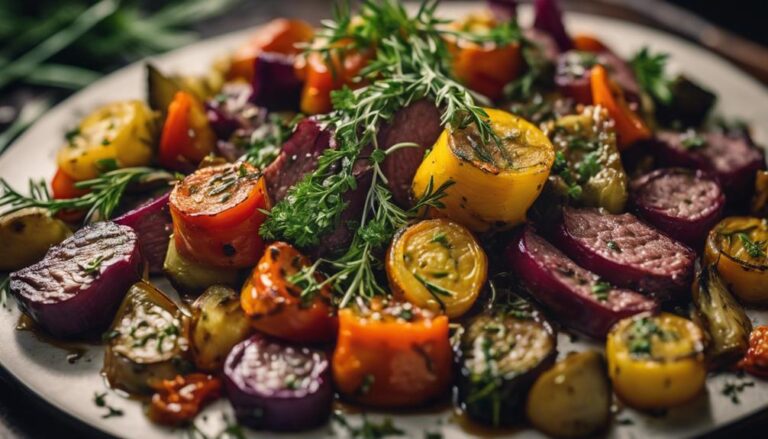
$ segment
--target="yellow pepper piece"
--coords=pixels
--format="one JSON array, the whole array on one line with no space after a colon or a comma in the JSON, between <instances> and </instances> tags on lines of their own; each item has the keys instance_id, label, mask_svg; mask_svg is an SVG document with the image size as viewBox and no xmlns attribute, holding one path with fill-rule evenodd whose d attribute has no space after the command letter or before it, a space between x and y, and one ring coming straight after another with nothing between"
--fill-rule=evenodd
<instances>
[{"instance_id":1,"label":"yellow pepper piece","mask_svg":"<svg viewBox=\"0 0 768 439\"><path fill-rule=\"evenodd\" d=\"M716 264L717 270L729 289L737 298L746 303L754 305L768 305L768 219L762 219L754 217L730 217L724 219L710 231L706 244L705 259L708 265Z\"/></svg>"},{"instance_id":2,"label":"yellow pepper piece","mask_svg":"<svg viewBox=\"0 0 768 439\"><path fill-rule=\"evenodd\" d=\"M406 300L420 307L429 309L436 312L444 311L451 319L466 313L476 300L485 282L487 274L487 257L483 250L470 232L461 225L446 219L434 219L419 222L400 231L393 241L386 256L386 269L391 287L396 297Z\"/></svg>"},{"instance_id":3,"label":"yellow pepper piece","mask_svg":"<svg viewBox=\"0 0 768 439\"><path fill-rule=\"evenodd\" d=\"M96 177L104 170L109 168L108 163L123 167L143 166L149 164L152 158L156 114L152 112L146 104L138 100L131 100L112 103L98 109L83 119L77 129L68 134L68 144L60 149L57 159L58 165L66 175L76 181L80 181Z\"/></svg>"},{"instance_id":4,"label":"yellow pepper piece","mask_svg":"<svg viewBox=\"0 0 768 439\"><path fill-rule=\"evenodd\" d=\"M638 409L657 409L673 407L685 403L702 391L706 377L706 368L704 362L704 335L701 329L691 321L672 314L663 313L656 316L641 314L622 320L613 327L607 337L606 352L610 376L616 394L628 405Z\"/></svg>"},{"instance_id":5,"label":"yellow pepper piece","mask_svg":"<svg viewBox=\"0 0 768 439\"><path fill-rule=\"evenodd\" d=\"M432 180L435 188L450 180L456 184L446 189L446 196L441 200L445 208L429 209L432 217L447 217L467 227L473 231L482 232L491 229L507 229L525 221L527 211L540 193L549 175L555 157L554 148L544 133L533 125L521 118L501 110L485 109L493 129L500 139L500 145L493 141L483 144L475 126L452 131L446 128L418 169L413 180L412 191L417 197L424 193Z\"/></svg>"}]
</instances>

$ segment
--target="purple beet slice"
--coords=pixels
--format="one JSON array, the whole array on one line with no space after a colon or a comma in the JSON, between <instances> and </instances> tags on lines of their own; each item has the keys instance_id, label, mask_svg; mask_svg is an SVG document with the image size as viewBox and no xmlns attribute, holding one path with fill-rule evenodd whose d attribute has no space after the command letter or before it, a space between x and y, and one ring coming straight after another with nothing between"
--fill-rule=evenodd
<instances>
[{"instance_id":1,"label":"purple beet slice","mask_svg":"<svg viewBox=\"0 0 768 439\"><path fill-rule=\"evenodd\" d=\"M643 219L669 236L679 240L694 248L700 247L709 231L720 220L725 204L725 197L717 180L702 171L679 168L667 168L653 171L634 180L630 184L631 202L636 213Z\"/></svg>"},{"instance_id":2,"label":"purple beet slice","mask_svg":"<svg viewBox=\"0 0 768 439\"><path fill-rule=\"evenodd\" d=\"M310 429L325 423L330 415L333 396L329 361L324 351L283 343L260 335L256 335L234 346L224 364L225 387L228 397L234 408L239 422L253 428L277 431L298 431Z\"/></svg>"},{"instance_id":3,"label":"purple beet slice","mask_svg":"<svg viewBox=\"0 0 768 439\"><path fill-rule=\"evenodd\" d=\"M615 215L596 209L584 209L564 208L562 220L554 236L555 244L566 254L582 266L618 286L638 290L661 299L677 298L690 294L690 287L693 276L695 253L687 246L672 239L628 213Z\"/></svg>"},{"instance_id":4,"label":"purple beet slice","mask_svg":"<svg viewBox=\"0 0 768 439\"><path fill-rule=\"evenodd\" d=\"M540 236L536 234L530 226L526 226L516 239L507 247L506 254L507 260L514 272L533 297L567 326L597 339L603 339L611 327L620 320L638 313L657 310L658 306L656 301L637 292L626 289L617 288L602 280L600 276L581 267Z\"/></svg>"},{"instance_id":5,"label":"purple beet slice","mask_svg":"<svg viewBox=\"0 0 768 439\"><path fill-rule=\"evenodd\" d=\"M10 274L10 287L23 311L54 337L67 337L103 330L110 323L119 305L129 288L141 278L142 260L137 236L130 227L108 222L100 222L82 228L71 237L49 250L44 259L35 264Z\"/></svg>"},{"instance_id":6,"label":"purple beet slice","mask_svg":"<svg viewBox=\"0 0 768 439\"><path fill-rule=\"evenodd\" d=\"M137 233L141 253L148 265L150 274L163 274L163 264L168 248L170 236L172 232L172 222L168 206L169 192L138 207L115 219L115 223L131 227Z\"/></svg>"}]
</instances>

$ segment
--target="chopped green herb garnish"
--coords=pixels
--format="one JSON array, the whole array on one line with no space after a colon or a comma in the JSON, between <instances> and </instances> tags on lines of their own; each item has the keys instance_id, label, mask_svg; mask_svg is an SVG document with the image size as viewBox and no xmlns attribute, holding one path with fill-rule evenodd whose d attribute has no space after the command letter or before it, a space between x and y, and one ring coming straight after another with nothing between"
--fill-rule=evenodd
<instances>
[{"instance_id":1,"label":"chopped green herb garnish","mask_svg":"<svg viewBox=\"0 0 768 439\"><path fill-rule=\"evenodd\" d=\"M405 432L395 426L391 418L384 418L382 422L378 423L370 421L365 413L362 414L363 422L359 427L352 426L347 419L337 412L333 412L333 420L342 426L348 433L350 438L363 439L381 439L388 436L400 436L405 435Z\"/></svg>"},{"instance_id":2,"label":"chopped green herb garnish","mask_svg":"<svg viewBox=\"0 0 768 439\"><path fill-rule=\"evenodd\" d=\"M665 330L658 326L652 318L648 317L643 317L635 320L629 330L628 349L634 355L642 356L643 355L650 355L652 348L652 339L654 336L663 341L673 340L677 338L677 334L673 332Z\"/></svg>"},{"instance_id":3,"label":"chopped green herb garnish","mask_svg":"<svg viewBox=\"0 0 768 439\"><path fill-rule=\"evenodd\" d=\"M755 383L752 381L733 381L727 380L721 392L725 396L729 398L733 404L739 404L740 402L739 394L743 392L747 387L754 387Z\"/></svg>"},{"instance_id":4,"label":"chopped green herb garnish","mask_svg":"<svg viewBox=\"0 0 768 439\"><path fill-rule=\"evenodd\" d=\"M86 274L92 274L100 270L102 262L108 257L110 256L100 255L93 259L94 260L89 261L85 264L81 264L80 266Z\"/></svg>"},{"instance_id":5,"label":"chopped green herb garnish","mask_svg":"<svg viewBox=\"0 0 768 439\"><path fill-rule=\"evenodd\" d=\"M451 249L453 247L452 246L445 233L443 232L437 232L430 241L432 243L438 243L447 249Z\"/></svg>"},{"instance_id":6,"label":"chopped green herb garnish","mask_svg":"<svg viewBox=\"0 0 768 439\"><path fill-rule=\"evenodd\" d=\"M690 131L686 132L681 140L681 144L685 149L692 150L703 148L706 144L706 139L700 135L696 134L693 130L688 130Z\"/></svg>"},{"instance_id":7,"label":"chopped green herb garnish","mask_svg":"<svg viewBox=\"0 0 768 439\"><path fill-rule=\"evenodd\" d=\"M753 241L747 234L742 232L743 233L737 233L736 235L740 240L745 250L750 257L754 259L762 258L766 258L766 247L768 244L768 242L764 241Z\"/></svg>"},{"instance_id":8,"label":"chopped green herb garnish","mask_svg":"<svg viewBox=\"0 0 768 439\"><path fill-rule=\"evenodd\" d=\"M603 281L599 281L593 285L591 289L596 298L600 301L606 301L608 298L608 294L613 287L608 283Z\"/></svg>"},{"instance_id":9,"label":"chopped green herb garnish","mask_svg":"<svg viewBox=\"0 0 768 439\"><path fill-rule=\"evenodd\" d=\"M371 388L375 381L375 376L372 374L365 374L358 389L356 393L361 396L370 393Z\"/></svg>"},{"instance_id":10,"label":"chopped green herb garnish","mask_svg":"<svg viewBox=\"0 0 768 439\"><path fill-rule=\"evenodd\" d=\"M123 410L110 406L106 401L107 392L100 393L96 392L94 394L93 401L96 406L100 408L106 408L108 412L100 416L104 419L114 417L123 416Z\"/></svg>"},{"instance_id":11,"label":"chopped green herb garnish","mask_svg":"<svg viewBox=\"0 0 768 439\"><path fill-rule=\"evenodd\" d=\"M577 164L576 168L579 175L580 182L585 183L591 178L599 173L601 166L599 161L600 157L600 153L596 150L585 155L580 163Z\"/></svg>"},{"instance_id":12,"label":"chopped green herb garnish","mask_svg":"<svg viewBox=\"0 0 768 439\"><path fill-rule=\"evenodd\" d=\"M622 251L618 244L616 242L611 240L612 241L608 241L606 245L607 245L608 248L614 251L621 253Z\"/></svg>"},{"instance_id":13,"label":"chopped green herb garnish","mask_svg":"<svg viewBox=\"0 0 768 439\"><path fill-rule=\"evenodd\" d=\"M647 93L657 101L666 104L671 102L672 98L671 83L672 83L666 75L665 70L668 54L664 53L652 54L647 46L638 51L629 62L642 90Z\"/></svg>"}]
</instances>

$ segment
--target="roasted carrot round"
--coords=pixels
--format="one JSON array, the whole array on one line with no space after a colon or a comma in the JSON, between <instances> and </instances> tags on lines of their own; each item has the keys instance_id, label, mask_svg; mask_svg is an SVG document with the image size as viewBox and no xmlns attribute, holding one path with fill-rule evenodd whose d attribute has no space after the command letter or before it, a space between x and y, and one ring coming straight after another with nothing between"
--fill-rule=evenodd
<instances>
[{"instance_id":1,"label":"roasted carrot round","mask_svg":"<svg viewBox=\"0 0 768 439\"><path fill-rule=\"evenodd\" d=\"M522 64L520 45L516 43L506 45L486 44L482 45L472 42L454 39L448 41L448 47L452 55L452 67L455 77L469 88L484 95L493 100L501 99L504 87L518 77ZM477 34L489 33L497 24L492 17L480 14L471 16L455 25L460 30Z\"/></svg>"},{"instance_id":2,"label":"roasted carrot round","mask_svg":"<svg viewBox=\"0 0 768 439\"><path fill-rule=\"evenodd\" d=\"M606 68L601 65L595 65L591 70L590 81L593 103L605 108L615 123L618 145L620 149L626 149L634 143L651 137L651 132L642 119L628 107L622 91L609 77Z\"/></svg>"},{"instance_id":3,"label":"roasted carrot round","mask_svg":"<svg viewBox=\"0 0 768 439\"><path fill-rule=\"evenodd\" d=\"M297 273L301 268L309 265L309 260L288 243L276 242L269 245L242 289L241 298L241 305L247 316L251 318L252 326L257 330L275 337L299 343L317 343L334 341L337 331L338 323L330 305L331 292L328 286L308 295L302 296L302 289L291 282L288 277ZM316 275L316 280L321 281L320 275Z\"/></svg>"},{"instance_id":4,"label":"roasted carrot round","mask_svg":"<svg viewBox=\"0 0 768 439\"><path fill-rule=\"evenodd\" d=\"M246 163L236 163L203 168L188 176L173 189L170 198L170 208L172 216L176 249L185 257L210 266L243 268L255 265L263 250L263 242L258 232L266 217L262 210L270 207L264 179L256 168Z\"/></svg>"},{"instance_id":5,"label":"roasted carrot round","mask_svg":"<svg viewBox=\"0 0 768 439\"><path fill-rule=\"evenodd\" d=\"M331 97L331 91L340 89L344 86L354 87L362 85L353 83L352 80L368 62L370 56L360 52L349 52L342 57L334 56L332 60L332 66L327 65L325 59L320 55L316 53L309 55L302 72L306 81L302 92L300 106L302 112L306 114L317 114L330 112L332 108Z\"/></svg>"},{"instance_id":6,"label":"roasted carrot round","mask_svg":"<svg viewBox=\"0 0 768 439\"><path fill-rule=\"evenodd\" d=\"M168 109L168 114L162 132L159 154L159 162L165 167L176 170L185 171L192 169L214 150L216 137L207 119L203 105L193 96L187 92L179 91L175 96Z\"/></svg>"},{"instance_id":7,"label":"roasted carrot round","mask_svg":"<svg viewBox=\"0 0 768 439\"><path fill-rule=\"evenodd\" d=\"M446 393L451 383L452 355L449 339L448 317L436 316L409 303L387 302L373 299L368 305L359 304L339 311L339 335L332 362L332 369L337 390L347 399L371 406L384 407L410 407L424 404Z\"/></svg>"},{"instance_id":8,"label":"roasted carrot round","mask_svg":"<svg viewBox=\"0 0 768 439\"><path fill-rule=\"evenodd\" d=\"M156 392L153 396L148 411L149 418L154 422L166 425L176 425L193 420L206 404L215 400L221 396L221 383L219 379L209 375L198 373L194 373L184 376L177 376L171 380L164 380L155 385Z\"/></svg>"}]
</instances>

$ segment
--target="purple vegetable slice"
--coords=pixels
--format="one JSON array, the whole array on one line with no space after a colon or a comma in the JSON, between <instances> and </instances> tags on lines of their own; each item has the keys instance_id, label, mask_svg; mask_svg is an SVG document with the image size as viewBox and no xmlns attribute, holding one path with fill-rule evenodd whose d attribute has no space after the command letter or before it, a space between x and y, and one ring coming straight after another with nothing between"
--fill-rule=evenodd
<instances>
[{"instance_id":1,"label":"purple vegetable slice","mask_svg":"<svg viewBox=\"0 0 768 439\"><path fill-rule=\"evenodd\" d=\"M131 227L137 235L141 253L148 265L150 274L163 274L163 262L168 249L169 238L172 231L172 223L168 203L170 193L165 194L138 207L115 219L115 223Z\"/></svg>"},{"instance_id":2,"label":"purple vegetable slice","mask_svg":"<svg viewBox=\"0 0 768 439\"><path fill-rule=\"evenodd\" d=\"M470 418L481 423L495 426L513 424L520 421L528 391L538 376L554 364L557 354L557 338L551 326L531 303L517 296L508 297L509 307L497 303L494 310L477 315L468 322L455 350L457 402Z\"/></svg>"},{"instance_id":3,"label":"purple vegetable slice","mask_svg":"<svg viewBox=\"0 0 768 439\"><path fill-rule=\"evenodd\" d=\"M725 197L717 181L702 171L679 168L658 169L636 179L631 184L631 200L634 209L640 217L663 232L695 248L700 247L709 231L721 218L725 203Z\"/></svg>"},{"instance_id":4,"label":"purple vegetable slice","mask_svg":"<svg viewBox=\"0 0 768 439\"><path fill-rule=\"evenodd\" d=\"M250 99L257 106L266 108L271 111L298 111L303 83L297 76L294 69L294 56L279 53L263 52L256 57L254 68L253 93Z\"/></svg>"},{"instance_id":5,"label":"purple vegetable slice","mask_svg":"<svg viewBox=\"0 0 768 439\"><path fill-rule=\"evenodd\" d=\"M412 203L410 191L414 175L424 158L426 151L434 145L442 131L439 111L432 102L425 100L420 100L396 112L390 123L380 129L378 140L379 147L385 150L400 143L415 143L419 147L409 147L400 149L389 154L382 164L382 169L394 199L400 206L409 207Z\"/></svg>"},{"instance_id":6,"label":"purple vegetable slice","mask_svg":"<svg viewBox=\"0 0 768 439\"><path fill-rule=\"evenodd\" d=\"M130 227L108 222L99 222L80 229L72 236L49 250L44 259L28 267L10 274L10 287L23 311L54 337L69 337L102 330L108 325L128 289L140 279L143 265L137 236Z\"/></svg>"},{"instance_id":7,"label":"purple vegetable slice","mask_svg":"<svg viewBox=\"0 0 768 439\"><path fill-rule=\"evenodd\" d=\"M297 126L293 134L283 145L279 155L264 171L270 198L273 205L281 201L287 195L288 190L310 173L317 167L317 161L321 154L327 149L335 147L335 142L331 133L323 129L317 121L311 118L302 120Z\"/></svg>"},{"instance_id":8,"label":"purple vegetable slice","mask_svg":"<svg viewBox=\"0 0 768 439\"><path fill-rule=\"evenodd\" d=\"M282 343L260 335L256 335L234 346L227 358L224 367L224 382L227 395L234 408L239 422L253 428L277 431L297 431L310 429L323 424L330 416L333 397L329 362L325 353L319 350Z\"/></svg>"},{"instance_id":9,"label":"purple vegetable slice","mask_svg":"<svg viewBox=\"0 0 768 439\"><path fill-rule=\"evenodd\" d=\"M216 97L205 102L206 115L211 126L219 139L228 140L238 130L251 131L263 122L266 112L249 101L253 90L249 84L239 83L227 83Z\"/></svg>"},{"instance_id":10,"label":"purple vegetable slice","mask_svg":"<svg viewBox=\"0 0 768 439\"><path fill-rule=\"evenodd\" d=\"M573 43L565 28L562 19L562 13L559 7L557 0L535 0L534 5L535 15L533 27L549 34L555 39L561 51L565 51L569 50L573 47Z\"/></svg>"},{"instance_id":11,"label":"purple vegetable slice","mask_svg":"<svg viewBox=\"0 0 768 439\"><path fill-rule=\"evenodd\" d=\"M532 296L567 326L592 337L600 339L604 338L613 324L624 318L643 312L658 310L658 305L656 301L634 291L616 288L604 281L596 274L581 267L540 236L536 234L530 226L526 226L516 239L506 249L506 257L512 269Z\"/></svg>"},{"instance_id":12,"label":"purple vegetable slice","mask_svg":"<svg viewBox=\"0 0 768 439\"><path fill-rule=\"evenodd\" d=\"M601 276L608 281L620 287L635 289L661 299L687 297L693 277L695 254L689 247L672 239L628 213L615 215L606 213L597 209L583 209L563 208L562 221L555 234L555 242L563 252L581 264L585 268Z\"/></svg>"},{"instance_id":13,"label":"purple vegetable slice","mask_svg":"<svg viewBox=\"0 0 768 439\"><path fill-rule=\"evenodd\" d=\"M747 200L752 190L757 171L766 169L765 155L762 149L753 144L748 135L715 131L700 133L690 130L682 133L668 132L657 133L656 158L662 166L678 166L704 170L718 178L729 204L737 204Z\"/></svg>"}]
</instances>

